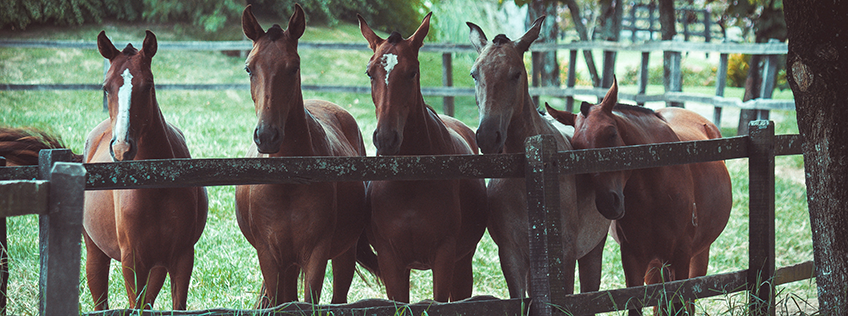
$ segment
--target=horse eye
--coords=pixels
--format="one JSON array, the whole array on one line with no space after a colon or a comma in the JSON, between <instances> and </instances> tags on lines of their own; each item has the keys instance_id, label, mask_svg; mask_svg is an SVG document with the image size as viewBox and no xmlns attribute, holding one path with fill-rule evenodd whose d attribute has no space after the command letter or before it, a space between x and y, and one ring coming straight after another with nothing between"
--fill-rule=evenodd
<instances>
[{"instance_id":1,"label":"horse eye","mask_svg":"<svg viewBox=\"0 0 848 316\"><path fill-rule=\"evenodd\" d=\"M373 78L370 72L368 71L366 71L365 74L366 74L368 78L373 80Z\"/></svg>"},{"instance_id":2,"label":"horse eye","mask_svg":"<svg viewBox=\"0 0 848 316\"><path fill-rule=\"evenodd\" d=\"M517 80L521 78L521 72L516 72L513 76L513 80Z\"/></svg>"},{"instance_id":3,"label":"horse eye","mask_svg":"<svg viewBox=\"0 0 848 316\"><path fill-rule=\"evenodd\" d=\"M247 74L251 75L252 74L251 69L247 66L245 66L244 70L245 70Z\"/></svg>"}]
</instances>

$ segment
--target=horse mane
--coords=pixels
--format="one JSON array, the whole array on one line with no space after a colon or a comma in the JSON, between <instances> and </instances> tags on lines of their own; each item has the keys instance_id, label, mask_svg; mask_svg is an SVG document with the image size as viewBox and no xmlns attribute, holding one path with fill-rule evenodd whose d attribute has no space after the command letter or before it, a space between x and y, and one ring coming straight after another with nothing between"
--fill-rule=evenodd
<instances>
[{"instance_id":1,"label":"horse mane","mask_svg":"<svg viewBox=\"0 0 848 316\"><path fill-rule=\"evenodd\" d=\"M268 29L265 35L267 35L271 41L275 41L280 38L281 38L284 32L280 25L279 24L275 24L270 28Z\"/></svg>"},{"instance_id":2,"label":"horse mane","mask_svg":"<svg viewBox=\"0 0 848 316\"><path fill-rule=\"evenodd\" d=\"M39 151L43 149L50 149L67 148L59 139L45 132L32 128L22 128L0 127L0 155L6 158L11 163L18 165L38 165L38 161ZM82 156L73 154L73 162L82 162Z\"/></svg>"},{"instance_id":3,"label":"horse mane","mask_svg":"<svg viewBox=\"0 0 848 316\"><path fill-rule=\"evenodd\" d=\"M131 43L128 43L126 47L123 49L122 53L125 55L131 56L137 54L138 52L138 50L137 49L133 47Z\"/></svg>"},{"instance_id":4,"label":"horse mane","mask_svg":"<svg viewBox=\"0 0 848 316\"><path fill-rule=\"evenodd\" d=\"M402 35L399 32L395 31L390 34L390 35L387 39L388 43L391 44L396 44L402 41L403 39Z\"/></svg>"},{"instance_id":5,"label":"horse mane","mask_svg":"<svg viewBox=\"0 0 848 316\"><path fill-rule=\"evenodd\" d=\"M635 113L640 114L653 115L661 120L665 121L665 118L658 113L651 109L643 106L631 105L627 104L617 103L612 109L621 112Z\"/></svg>"},{"instance_id":6,"label":"horse mane","mask_svg":"<svg viewBox=\"0 0 848 316\"><path fill-rule=\"evenodd\" d=\"M511 41L506 35L502 34L498 34L492 41L493 44L496 45L500 45L508 43L512 42Z\"/></svg>"}]
</instances>

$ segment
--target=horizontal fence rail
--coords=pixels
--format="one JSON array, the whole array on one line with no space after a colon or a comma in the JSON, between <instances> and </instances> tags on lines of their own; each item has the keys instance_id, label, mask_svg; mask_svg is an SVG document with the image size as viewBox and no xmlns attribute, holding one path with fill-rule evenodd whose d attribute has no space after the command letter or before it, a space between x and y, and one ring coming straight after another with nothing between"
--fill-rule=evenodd
<instances>
[{"instance_id":1,"label":"horizontal fence rail","mask_svg":"<svg viewBox=\"0 0 848 316\"><path fill-rule=\"evenodd\" d=\"M719 73L727 74L726 54L783 55L788 52L787 43L710 43L667 41L658 41L639 43L626 43L602 41L563 43L535 43L531 48L531 52L570 51L572 56L579 50L601 50L607 52L634 51L646 54L653 52L672 52L676 53L693 52L715 52L723 55ZM662 102L677 104L687 102L710 104L716 107L716 117L720 119L720 109L726 107L760 110L795 110L794 100L772 100L766 97L744 102L738 99L724 97L722 92L715 96L682 92L678 86L661 94L645 94L646 83L640 83L639 94L620 93L620 99L629 100L641 104L648 102ZM474 96L474 89L469 87L453 87L451 54L477 52L472 46L467 44L433 43L422 46L421 51L443 54L443 87L421 87L422 95L444 97L446 105L445 113L453 115L453 96ZM159 42L159 50L243 51L252 49L251 41L222 41L206 42L188 41L184 42ZM602 97L608 92L606 88L575 86L570 79L568 85L561 87L530 87L530 95L534 97L543 96L570 98L579 95ZM52 41L0 39L0 47L72 49L96 49L96 41ZM102 90L101 84L24 84L0 83L0 90L18 91L27 90ZM163 90L249 90L249 83L197 84L157 84L155 88ZM371 50L363 43L300 42L297 47L302 50L343 50L366 51ZM336 86L303 84L302 90L330 93L350 93L369 94L371 88L367 86ZM679 57L675 71L670 72L672 76L679 76ZM647 72L647 59L643 58L642 72ZM721 87L716 89L723 91L726 80L717 80ZM575 65L577 57L572 57L568 64Z\"/></svg>"}]
</instances>

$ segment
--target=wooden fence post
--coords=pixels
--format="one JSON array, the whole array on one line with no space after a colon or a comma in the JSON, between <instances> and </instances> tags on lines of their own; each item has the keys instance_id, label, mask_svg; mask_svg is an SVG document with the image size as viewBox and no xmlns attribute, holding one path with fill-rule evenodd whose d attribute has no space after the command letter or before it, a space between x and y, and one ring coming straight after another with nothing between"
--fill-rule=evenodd
<instances>
[{"instance_id":1,"label":"wooden fence post","mask_svg":"<svg viewBox=\"0 0 848 316\"><path fill-rule=\"evenodd\" d=\"M720 63L717 70L716 90L715 95L718 97L723 97L725 91L727 79L728 65L728 54L723 52L720 56ZM720 128L721 126L722 107L718 106L714 106L714 115L713 122L716 126Z\"/></svg>"},{"instance_id":2,"label":"wooden fence post","mask_svg":"<svg viewBox=\"0 0 848 316\"><path fill-rule=\"evenodd\" d=\"M776 55L765 55L764 58L763 73L761 77L762 81L760 94L760 98L766 99L770 99L772 98L776 80L778 63ZM762 120L769 120L769 110L759 110L757 113L757 119ZM768 43L778 43L778 39L770 39Z\"/></svg>"},{"instance_id":3,"label":"wooden fence post","mask_svg":"<svg viewBox=\"0 0 848 316\"><path fill-rule=\"evenodd\" d=\"M748 146L749 160L749 266L747 279L749 288L750 306L751 315L774 315L775 294L774 292L775 248L775 150L774 123L770 121L758 120L749 123L749 141Z\"/></svg>"},{"instance_id":4,"label":"wooden fence post","mask_svg":"<svg viewBox=\"0 0 848 316\"><path fill-rule=\"evenodd\" d=\"M109 60L104 58L103 65L103 71L104 81L110 67L110 62ZM108 112L108 101L106 92L105 89L102 93L103 97L103 110L104 112Z\"/></svg>"},{"instance_id":5,"label":"wooden fence post","mask_svg":"<svg viewBox=\"0 0 848 316\"><path fill-rule=\"evenodd\" d=\"M50 242L56 239L55 233L51 237L51 226L57 226L56 221L61 220L54 217L52 221L50 215L39 215L39 243L40 255L39 257L41 273L39 292L40 301L39 310L45 311L46 296L45 289L48 282L47 276L49 272L48 265ZM72 153L70 149L54 149L50 150L40 150L39 155L38 180L50 180L52 167L57 162L67 162L72 160ZM51 201L51 211L53 206Z\"/></svg>"},{"instance_id":6,"label":"wooden fence post","mask_svg":"<svg viewBox=\"0 0 848 316\"><path fill-rule=\"evenodd\" d=\"M574 88L576 83L576 78L577 56L577 50L573 49L569 51L569 63L567 75L566 88ZM565 102L565 107L566 111L573 112L574 97L573 96L567 96Z\"/></svg>"},{"instance_id":7,"label":"wooden fence post","mask_svg":"<svg viewBox=\"0 0 848 316\"><path fill-rule=\"evenodd\" d=\"M0 223L0 316L6 316L7 299L8 297L7 292L9 276L8 254L7 249L8 249L7 228L7 221L5 217L3 217ZM0 157L0 167L6 167L6 160L4 157Z\"/></svg>"},{"instance_id":8,"label":"wooden fence post","mask_svg":"<svg viewBox=\"0 0 848 316\"><path fill-rule=\"evenodd\" d=\"M677 51L664 51L664 82L665 92L682 92L682 84L681 53ZM667 106L678 107L683 107L683 104L679 102L667 102Z\"/></svg>"},{"instance_id":9,"label":"wooden fence post","mask_svg":"<svg viewBox=\"0 0 848 316\"><path fill-rule=\"evenodd\" d=\"M443 86L448 87L453 86L452 71L452 53L448 52L442 53L443 72L443 76L442 80ZM443 113L449 116L454 116L454 96L444 96L443 99Z\"/></svg>"},{"instance_id":10,"label":"wooden fence post","mask_svg":"<svg viewBox=\"0 0 848 316\"><path fill-rule=\"evenodd\" d=\"M640 55L642 55L640 67L640 76L638 84L637 96L641 95L642 97L646 94L648 83L649 85L649 68L650 52L644 52ZM645 102L637 102L637 105L644 106Z\"/></svg>"},{"instance_id":11,"label":"wooden fence post","mask_svg":"<svg viewBox=\"0 0 848 316\"><path fill-rule=\"evenodd\" d=\"M563 251L559 230L561 226L559 214L560 205L559 186L559 173L556 164L555 156L557 149L556 143L552 135L538 135L528 138L525 143L526 181L529 225L530 283L528 292L532 301L530 309L531 315L551 315L555 309L555 305L565 296L564 273L562 269Z\"/></svg>"}]
</instances>

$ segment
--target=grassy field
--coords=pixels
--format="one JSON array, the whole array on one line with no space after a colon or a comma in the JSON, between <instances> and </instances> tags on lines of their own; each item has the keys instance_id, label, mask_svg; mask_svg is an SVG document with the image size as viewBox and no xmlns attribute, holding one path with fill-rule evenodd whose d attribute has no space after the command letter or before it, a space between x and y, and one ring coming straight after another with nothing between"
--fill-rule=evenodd
<instances>
[{"instance_id":1,"label":"grassy field","mask_svg":"<svg viewBox=\"0 0 848 316\"><path fill-rule=\"evenodd\" d=\"M209 187L210 203L208 224L196 248L196 258L188 301L188 309L225 308L246 309L252 306L259 290L261 279L255 252L238 230L234 214L234 188L230 186ZM184 130L193 158L242 157L251 139L255 121L249 91L158 91L158 100L166 119ZM98 91L0 91L0 125L38 127L60 136L69 148L80 154L87 132L108 116L102 109L102 93ZM102 59L95 50L20 49L1 48L0 53L0 83L99 83L102 79ZM782 266L813 259L805 192L802 159L797 156L777 158L776 195L777 265ZM38 250L37 245L37 218L33 216L9 218L10 272L9 315L37 315ZM243 59L214 52L177 52L160 50L152 62L156 83L248 83L243 69ZM119 48L128 42L141 43L145 27L154 30L160 41L183 40L229 40L241 38L239 25L234 25L214 38L192 32L189 27L181 25L140 25L107 24L69 29L38 28L22 33L0 33L0 37L93 41L100 30L105 29ZM726 161L733 180L734 203L730 223L712 248L710 274L746 269L748 245L747 160ZM368 85L364 69L370 54L365 52L301 51L303 83L310 84ZM487 234L480 244L474 261L475 295L508 296L499 265L496 247ZM332 100L355 115L366 138L369 156L375 153L369 136L376 126L371 98L366 94L320 94L305 92L305 97ZM778 296L785 315L815 309L804 304L815 304L815 281L802 281L780 287ZM737 294L697 301L699 313L710 315L737 315L745 313L746 296ZM355 25L339 25L335 29L308 26L303 41L340 41L365 43ZM624 287L617 244L611 241L605 247L602 290ZM441 55L421 53L422 85L437 86L441 84ZM350 301L368 298L384 298L383 289L369 276L356 279L349 296ZM412 273L412 301L431 298L431 275L427 270ZM117 263L113 262L110 287L111 307L126 308L127 300ZM473 98L456 98L456 116L473 128L477 126L477 112ZM472 86L467 71L475 56L459 54L454 60L455 86ZM797 133L793 112L772 112L772 119L776 121L778 133ZM90 311L93 305L85 280L80 278L81 311ZM170 290L167 284L157 300L156 309L170 309ZM728 109L722 126L726 134L731 132L733 109ZM327 276L321 302L329 302L331 275ZM622 54L619 69L626 69L628 60L639 60ZM441 99L431 97L428 102L437 109L441 109ZM704 90L710 95L711 87L685 87L685 91ZM709 65L710 59L691 58L700 65ZM741 95L740 89L728 89L728 96ZM553 103L562 101L542 98ZM266 29L271 24L263 20Z\"/></svg>"}]
</instances>

